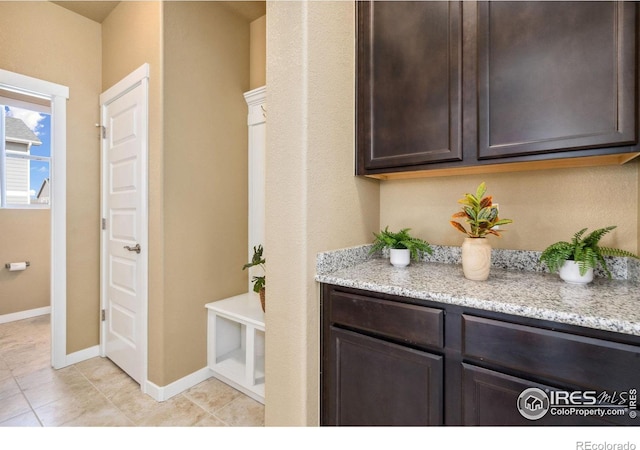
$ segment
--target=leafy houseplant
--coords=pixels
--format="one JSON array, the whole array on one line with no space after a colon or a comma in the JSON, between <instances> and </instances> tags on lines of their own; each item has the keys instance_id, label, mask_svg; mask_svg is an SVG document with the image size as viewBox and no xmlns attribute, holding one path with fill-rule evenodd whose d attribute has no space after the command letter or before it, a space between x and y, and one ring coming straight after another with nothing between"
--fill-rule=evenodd
<instances>
[{"instance_id":1,"label":"leafy houseplant","mask_svg":"<svg viewBox=\"0 0 640 450\"><path fill-rule=\"evenodd\" d=\"M541 254L540 261L546 264L552 273L559 272L561 278L567 281L577 283L589 283L593 278L593 270L600 264L609 278L611 278L611 273L607 266L604 256L611 256L639 258L639 256L624 250L598 246L599 240L617 226L610 226L594 230L585 236L587 227L574 234L571 242L561 241L548 246ZM582 278L571 278L570 272L573 268Z\"/></svg>"},{"instance_id":2,"label":"leafy houseplant","mask_svg":"<svg viewBox=\"0 0 640 450\"><path fill-rule=\"evenodd\" d=\"M493 202L491 196L485 196L486 190L486 185L483 181L478 187L475 194L467 193L457 202L462 205L462 210L452 215L452 219L464 219L469 229L456 220L451 220L450 223L453 227L467 236L462 245L462 260L463 272L466 278L471 280L482 281L488 279L491 263L491 246L485 238L488 234L500 237L500 232L496 227L512 223L512 219L499 219L498 214L498 208Z\"/></svg>"},{"instance_id":3,"label":"leafy houseplant","mask_svg":"<svg viewBox=\"0 0 640 450\"><path fill-rule=\"evenodd\" d=\"M265 266L266 260L263 256L263 246L261 245L252 247L254 252L251 261L243 266L243 270L256 266L262 268L264 276L252 276L253 287L253 291L259 294L263 311L265 311L266 280L266 270Z\"/></svg>"},{"instance_id":4,"label":"leafy houseplant","mask_svg":"<svg viewBox=\"0 0 640 450\"><path fill-rule=\"evenodd\" d=\"M418 238L412 237L409 232L411 228L404 228L397 232L389 231L388 226L379 233L373 233L375 238L370 254L388 248L390 251L390 260L393 265L399 267L403 267L408 265L411 259L418 261L418 252L421 251L431 254L432 250L428 242Z\"/></svg>"},{"instance_id":5,"label":"leafy houseplant","mask_svg":"<svg viewBox=\"0 0 640 450\"><path fill-rule=\"evenodd\" d=\"M466 193L463 198L457 201L462 205L462 210L452 215L452 219L457 218L464 218L470 229L468 230L461 224L456 221L450 221L451 225L458 230L472 238L482 238L489 234L495 235L500 237L500 233L495 227L512 223L512 219L499 219L498 214L498 207L492 203L492 196L484 197L486 190L486 185L483 181L478 187L475 194Z\"/></svg>"}]
</instances>

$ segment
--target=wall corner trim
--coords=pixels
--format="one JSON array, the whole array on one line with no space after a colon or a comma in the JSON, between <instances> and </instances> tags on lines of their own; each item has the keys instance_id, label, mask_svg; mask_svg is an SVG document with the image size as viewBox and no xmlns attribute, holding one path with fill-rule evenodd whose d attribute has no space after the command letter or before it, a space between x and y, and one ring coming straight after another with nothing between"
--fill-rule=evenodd
<instances>
[{"instance_id":1,"label":"wall corner trim","mask_svg":"<svg viewBox=\"0 0 640 450\"><path fill-rule=\"evenodd\" d=\"M167 400L200 383L214 376L213 373L208 367L205 367L165 386L159 386L148 380L145 382L143 391L157 401L162 402Z\"/></svg>"}]
</instances>

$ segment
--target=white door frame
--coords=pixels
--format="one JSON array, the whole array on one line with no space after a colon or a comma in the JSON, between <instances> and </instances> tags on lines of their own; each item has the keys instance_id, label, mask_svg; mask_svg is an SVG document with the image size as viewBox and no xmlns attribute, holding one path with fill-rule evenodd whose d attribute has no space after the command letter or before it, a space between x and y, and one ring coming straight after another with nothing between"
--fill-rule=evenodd
<instances>
[{"instance_id":1,"label":"white door frame","mask_svg":"<svg viewBox=\"0 0 640 450\"><path fill-rule=\"evenodd\" d=\"M143 206L139 212L139 216L142 226L142 232L138 242L144 250L140 256L147 258L147 262L144 266L147 271L143 276L147 281L141 290L142 302L140 313L142 317L142 329L140 333L141 339L140 345L142 362L141 381L141 391L146 393L148 381L148 339L148 237L148 94L149 64L145 63L137 69L100 95L101 123L102 127L106 127L104 110L106 102L112 101L141 85L143 89L144 98L141 115L143 134L143 145L144 149L141 156L142 169L142 186L141 193ZM108 246L107 230L101 230L100 257L100 303L102 311L106 309L107 268ZM105 180L108 175L108 162L105 139L101 139L101 218L107 218L107 193L105 189ZM100 356L106 356L106 330L105 321L101 321L100 332Z\"/></svg>"},{"instance_id":2,"label":"white door frame","mask_svg":"<svg viewBox=\"0 0 640 450\"><path fill-rule=\"evenodd\" d=\"M51 362L53 367L57 369L68 365L66 352L66 317L66 298L67 292L66 277L67 273L66 256L66 103L69 97L69 88L61 85L0 69L0 88L11 90L31 96L49 99L51 103L52 129L50 175L52 189L50 193L51 229L51 301Z\"/></svg>"}]
</instances>

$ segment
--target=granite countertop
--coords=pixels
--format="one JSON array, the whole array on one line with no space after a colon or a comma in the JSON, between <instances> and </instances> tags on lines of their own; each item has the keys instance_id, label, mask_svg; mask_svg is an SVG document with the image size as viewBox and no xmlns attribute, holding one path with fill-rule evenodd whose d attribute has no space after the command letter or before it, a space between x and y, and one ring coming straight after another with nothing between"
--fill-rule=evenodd
<instances>
[{"instance_id":1,"label":"granite countertop","mask_svg":"<svg viewBox=\"0 0 640 450\"><path fill-rule=\"evenodd\" d=\"M558 276L528 267L523 270L507 270L503 268L492 267L489 279L485 281L472 281L464 278L461 265L450 258L446 263L429 261L412 262L407 268L394 268L385 257L368 257L367 245L319 254L316 280L323 283L451 304L539 319L640 336L640 285L635 278L611 280L597 276L589 285L575 285L564 282ZM534 260L529 255L519 255Z\"/></svg>"}]
</instances>

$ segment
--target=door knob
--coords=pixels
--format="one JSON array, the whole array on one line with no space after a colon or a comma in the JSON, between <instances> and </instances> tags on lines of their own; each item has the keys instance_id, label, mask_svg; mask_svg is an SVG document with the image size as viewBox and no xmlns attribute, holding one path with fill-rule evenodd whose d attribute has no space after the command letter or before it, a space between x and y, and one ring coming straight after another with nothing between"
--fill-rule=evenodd
<instances>
[{"instance_id":1,"label":"door knob","mask_svg":"<svg viewBox=\"0 0 640 450\"><path fill-rule=\"evenodd\" d=\"M141 248L139 244L137 244L133 247L129 246L124 246L124 250L125 249L129 251L135 251L138 255L141 251Z\"/></svg>"}]
</instances>

